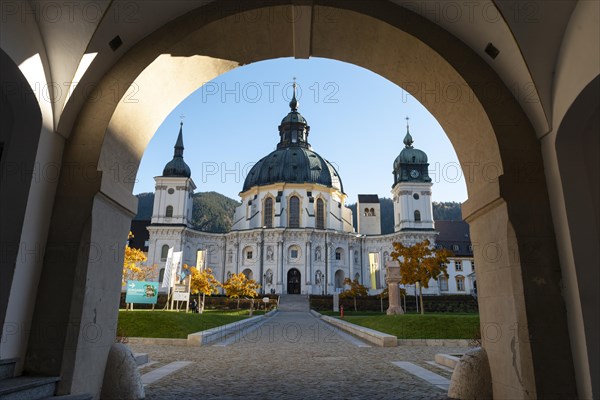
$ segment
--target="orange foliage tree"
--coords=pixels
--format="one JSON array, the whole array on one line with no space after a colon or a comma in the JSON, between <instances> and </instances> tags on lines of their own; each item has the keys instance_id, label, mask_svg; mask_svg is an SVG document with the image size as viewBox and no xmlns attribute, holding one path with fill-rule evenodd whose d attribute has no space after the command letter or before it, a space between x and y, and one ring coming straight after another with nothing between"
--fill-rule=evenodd
<instances>
[{"instance_id":1,"label":"orange foliage tree","mask_svg":"<svg viewBox=\"0 0 600 400\"><path fill-rule=\"evenodd\" d=\"M366 297L368 294L368 289L363 285L359 283L358 279L350 280L350 278L344 278L344 285L349 285L349 288L344 291L340 294L340 298L348 298L352 297L354 301L354 308L357 312L357 306L356 297Z\"/></svg>"},{"instance_id":2,"label":"orange foliage tree","mask_svg":"<svg viewBox=\"0 0 600 400\"><path fill-rule=\"evenodd\" d=\"M199 313L202 313L204 309L205 299L205 295L217 294L220 284L213 275L213 269L207 268L200 270L196 267L184 265L183 269L188 269L191 275L190 286L190 293L195 294L202 293L202 300L199 309Z\"/></svg>"},{"instance_id":3,"label":"orange foliage tree","mask_svg":"<svg viewBox=\"0 0 600 400\"><path fill-rule=\"evenodd\" d=\"M131 247L127 243L125 250L123 269L122 284L124 286L128 280L137 280L142 281L150 279L151 269L142 264L148 259L142 251ZM130 231L127 238L130 239L134 237Z\"/></svg>"},{"instance_id":4,"label":"orange foliage tree","mask_svg":"<svg viewBox=\"0 0 600 400\"><path fill-rule=\"evenodd\" d=\"M392 258L400 263L401 284L417 284L419 288L421 314L424 314L422 291L423 287L428 288L429 281L432 279L437 280L442 273L446 275L446 264L452 253L446 249L433 249L428 239L408 247L400 243L393 243L395 249L391 254Z\"/></svg>"},{"instance_id":5,"label":"orange foliage tree","mask_svg":"<svg viewBox=\"0 0 600 400\"><path fill-rule=\"evenodd\" d=\"M233 274L221 285L225 291L225 293L228 297L237 299L237 308L239 308L239 298L243 296L256 297L258 294L257 290L261 287L255 280L246 278L246 275L240 272L241 273Z\"/></svg>"}]
</instances>

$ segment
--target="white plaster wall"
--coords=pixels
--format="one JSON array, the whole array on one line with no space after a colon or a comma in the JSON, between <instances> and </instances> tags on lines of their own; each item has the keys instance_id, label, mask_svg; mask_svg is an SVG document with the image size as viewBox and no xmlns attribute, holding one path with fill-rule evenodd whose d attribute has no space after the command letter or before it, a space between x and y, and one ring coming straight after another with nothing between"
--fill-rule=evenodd
<instances>
[{"instance_id":1,"label":"white plaster wall","mask_svg":"<svg viewBox=\"0 0 600 400\"><path fill-rule=\"evenodd\" d=\"M314 228L316 223L316 202L317 198L323 199L325 207L325 228L329 229L349 232L353 230L352 225L351 210L343 205L339 207L340 201L345 200L345 195L324 187L320 190L320 185L302 185L278 184L254 188L242 194L242 204L236 208L232 230L245 230L259 228L264 225L263 206L265 198L270 197L276 199L278 192L282 192L280 203L274 202L274 212L273 227L288 227L288 209L289 199L293 196L297 196L300 200L300 228ZM312 191L312 196L315 200L314 203L309 202L308 191ZM248 203L251 199L252 203L249 208Z\"/></svg>"},{"instance_id":2,"label":"white plaster wall","mask_svg":"<svg viewBox=\"0 0 600 400\"><path fill-rule=\"evenodd\" d=\"M379 203L363 203L357 202L357 221L358 233L368 235L381 235L381 212ZM374 215L365 216L365 208L372 209L374 210Z\"/></svg>"},{"instance_id":3,"label":"white plaster wall","mask_svg":"<svg viewBox=\"0 0 600 400\"><path fill-rule=\"evenodd\" d=\"M431 198L431 193L432 183L415 183L407 182L397 184L392 190L392 194L394 201L395 230L410 229L434 229L432 205ZM415 210L419 210L421 217L421 222L414 221L414 214ZM415 193L419 195L419 199L414 199L413 196Z\"/></svg>"},{"instance_id":4,"label":"white plaster wall","mask_svg":"<svg viewBox=\"0 0 600 400\"><path fill-rule=\"evenodd\" d=\"M192 209L193 202L191 197L196 186L190 178L160 177L155 177L156 187L153 207L152 220L152 224L183 224L190 225ZM173 207L173 217L170 218L166 217L166 209L169 205ZM168 189L173 189L175 193L169 194ZM166 185L166 189L158 188Z\"/></svg>"}]
</instances>

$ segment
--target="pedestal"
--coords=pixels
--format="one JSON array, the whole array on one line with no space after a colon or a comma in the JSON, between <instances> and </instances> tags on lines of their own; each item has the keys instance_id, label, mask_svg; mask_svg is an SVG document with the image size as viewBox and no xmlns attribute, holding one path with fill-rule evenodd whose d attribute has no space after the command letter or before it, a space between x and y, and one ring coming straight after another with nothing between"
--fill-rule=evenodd
<instances>
[{"instance_id":1,"label":"pedestal","mask_svg":"<svg viewBox=\"0 0 600 400\"><path fill-rule=\"evenodd\" d=\"M404 314L404 311L401 306L400 299L400 292L399 288L400 280L400 267L397 261L389 261L386 266L387 275L386 280L386 284L388 285L389 301L389 306L386 312L387 315L391 315Z\"/></svg>"}]
</instances>

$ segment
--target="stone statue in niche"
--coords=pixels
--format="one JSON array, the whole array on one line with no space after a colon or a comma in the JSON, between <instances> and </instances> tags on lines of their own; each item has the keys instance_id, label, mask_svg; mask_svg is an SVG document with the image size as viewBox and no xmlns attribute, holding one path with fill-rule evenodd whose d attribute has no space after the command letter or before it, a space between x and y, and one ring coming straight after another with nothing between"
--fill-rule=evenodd
<instances>
[{"instance_id":1,"label":"stone statue in niche","mask_svg":"<svg viewBox=\"0 0 600 400\"><path fill-rule=\"evenodd\" d=\"M272 285L273 281L273 273L271 269L268 269L266 273L266 284L268 285Z\"/></svg>"}]
</instances>

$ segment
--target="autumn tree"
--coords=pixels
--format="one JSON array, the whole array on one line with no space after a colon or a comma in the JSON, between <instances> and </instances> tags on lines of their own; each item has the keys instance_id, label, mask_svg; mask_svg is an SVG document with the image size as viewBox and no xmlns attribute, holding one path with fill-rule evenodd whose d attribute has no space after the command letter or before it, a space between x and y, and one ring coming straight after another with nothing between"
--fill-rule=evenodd
<instances>
[{"instance_id":1,"label":"autumn tree","mask_svg":"<svg viewBox=\"0 0 600 400\"><path fill-rule=\"evenodd\" d=\"M359 283L358 279L350 280L350 278L345 278L343 283L350 287L344 291L340 294L340 298L353 298L354 302L354 308L357 312L357 300L356 302L357 297L366 297L368 294L368 289L363 285Z\"/></svg>"},{"instance_id":2,"label":"autumn tree","mask_svg":"<svg viewBox=\"0 0 600 400\"><path fill-rule=\"evenodd\" d=\"M143 281L149 279L150 269L142 264L148 259L141 250L131 247L127 243L125 250L123 269L122 284L124 286L128 280L134 280ZM130 231L127 238L130 239L134 237Z\"/></svg>"},{"instance_id":3,"label":"autumn tree","mask_svg":"<svg viewBox=\"0 0 600 400\"><path fill-rule=\"evenodd\" d=\"M221 285L225 291L225 293L228 297L237 299L237 307L239 310L239 301L240 297L245 296L254 297L258 294L257 290L261 287L255 280L246 278L246 275L240 272L241 273L233 274Z\"/></svg>"},{"instance_id":4,"label":"autumn tree","mask_svg":"<svg viewBox=\"0 0 600 400\"><path fill-rule=\"evenodd\" d=\"M424 313L422 293L422 287L428 288L429 281L432 279L437 280L442 273L446 275L446 264L448 261L448 257L452 256L451 252L445 249L433 249L428 239L408 247L400 243L393 243L395 249L391 254L392 258L400 263L401 284L415 284L419 287L419 291L421 314Z\"/></svg>"},{"instance_id":5,"label":"autumn tree","mask_svg":"<svg viewBox=\"0 0 600 400\"><path fill-rule=\"evenodd\" d=\"M190 293L195 294L202 293L202 300L199 309L199 313L202 313L204 309L205 299L205 295L217 294L220 284L213 275L212 269L208 268L200 270L196 267L184 265L183 269L188 269L191 275L190 288Z\"/></svg>"}]
</instances>

